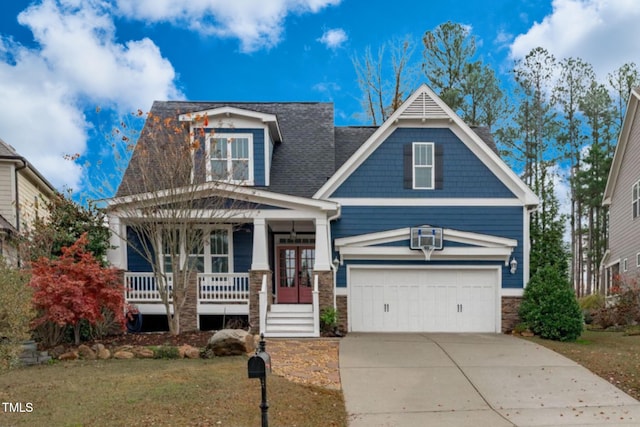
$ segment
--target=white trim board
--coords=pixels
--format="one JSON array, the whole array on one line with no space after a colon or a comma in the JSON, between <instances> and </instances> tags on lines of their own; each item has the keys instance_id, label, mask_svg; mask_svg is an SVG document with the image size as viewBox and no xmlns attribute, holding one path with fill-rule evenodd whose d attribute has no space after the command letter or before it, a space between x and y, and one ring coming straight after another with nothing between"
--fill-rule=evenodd
<instances>
[{"instance_id":1,"label":"white trim board","mask_svg":"<svg viewBox=\"0 0 640 427\"><path fill-rule=\"evenodd\" d=\"M179 121L191 122L193 126L203 126L205 117L223 116L228 118L237 117L241 117L255 120L268 125L274 136L274 140L278 142L282 142L282 135L278 124L276 115L272 114L262 113L256 111L229 106L223 106L223 107L186 113L178 116ZM208 127L213 128L218 127L215 123L209 123Z\"/></svg>"},{"instance_id":2,"label":"white trim board","mask_svg":"<svg viewBox=\"0 0 640 427\"><path fill-rule=\"evenodd\" d=\"M251 187L246 187L214 181L175 189L151 192L113 198L106 200L108 207L112 210L120 205L139 205L140 207L149 206L164 200L170 201L181 196L188 197L205 198L210 196L212 192L234 199L286 208L307 207L335 213L339 212L339 204L333 201L312 199L308 198L277 193Z\"/></svg>"},{"instance_id":3,"label":"white trim board","mask_svg":"<svg viewBox=\"0 0 640 427\"><path fill-rule=\"evenodd\" d=\"M524 206L521 200L513 198L427 198L421 197L419 198L329 198L327 200L339 203L343 206L457 206L498 206L502 207L507 206Z\"/></svg>"},{"instance_id":4,"label":"white trim board","mask_svg":"<svg viewBox=\"0 0 640 427\"><path fill-rule=\"evenodd\" d=\"M410 227L396 229L383 231L352 236L335 239L335 244L336 248L351 246L360 247L370 246L410 239ZM508 247L513 248L517 247L517 240L484 234L468 232L445 228L443 231L443 239L446 241L475 245L483 247Z\"/></svg>"}]
</instances>

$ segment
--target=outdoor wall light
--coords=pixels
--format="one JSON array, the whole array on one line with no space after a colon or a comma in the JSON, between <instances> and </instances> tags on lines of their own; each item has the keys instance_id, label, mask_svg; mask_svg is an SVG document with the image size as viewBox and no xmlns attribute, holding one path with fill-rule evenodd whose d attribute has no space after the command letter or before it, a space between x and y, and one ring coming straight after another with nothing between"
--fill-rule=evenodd
<instances>
[{"instance_id":1,"label":"outdoor wall light","mask_svg":"<svg viewBox=\"0 0 640 427\"><path fill-rule=\"evenodd\" d=\"M510 272L511 274L515 274L516 273L518 264L515 258L516 257L513 257L509 264L510 266Z\"/></svg>"}]
</instances>

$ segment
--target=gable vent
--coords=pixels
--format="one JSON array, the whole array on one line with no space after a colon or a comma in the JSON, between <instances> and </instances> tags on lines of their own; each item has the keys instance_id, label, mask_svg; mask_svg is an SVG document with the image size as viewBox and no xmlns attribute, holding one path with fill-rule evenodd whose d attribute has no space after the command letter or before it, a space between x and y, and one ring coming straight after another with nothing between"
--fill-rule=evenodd
<instances>
[{"instance_id":1,"label":"gable vent","mask_svg":"<svg viewBox=\"0 0 640 427\"><path fill-rule=\"evenodd\" d=\"M426 93L422 93L412 102L400 116L401 119L419 119L448 118L447 113Z\"/></svg>"}]
</instances>

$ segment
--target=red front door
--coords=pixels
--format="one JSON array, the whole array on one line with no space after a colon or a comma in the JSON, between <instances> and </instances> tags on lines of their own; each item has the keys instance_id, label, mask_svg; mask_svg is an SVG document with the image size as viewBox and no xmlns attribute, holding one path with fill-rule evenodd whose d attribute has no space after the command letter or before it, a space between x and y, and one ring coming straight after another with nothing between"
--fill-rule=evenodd
<instances>
[{"instance_id":1,"label":"red front door","mask_svg":"<svg viewBox=\"0 0 640 427\"><path fill-rule=\"evenodd\" d=\"M278 303L312 303L312 288L313 284L312 273L315 260L315 248L312 246L297 246L278 246L277 254L278 258L277 278L277 299Z\"/></svg>"}]
</instances>

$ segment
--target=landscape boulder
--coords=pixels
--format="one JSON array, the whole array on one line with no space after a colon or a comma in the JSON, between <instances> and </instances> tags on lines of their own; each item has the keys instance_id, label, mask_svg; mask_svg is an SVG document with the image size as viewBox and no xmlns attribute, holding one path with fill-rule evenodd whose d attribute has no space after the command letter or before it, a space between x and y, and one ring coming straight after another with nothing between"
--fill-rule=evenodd
<instances>
[{"instance_id":1,"label":"landscape boulder","mask_svg":"<svg viewBox=\"0 0 640 427\"><path fill-rule=\"evenodd\" d=\"M154 358L154 351L150 348L139 346L132 349L132 353L134 354L136 358L145 359L150 359Z\"/></svg>"},{"instance_id":2,"label":"landscape boulder","mask_svg":"<svg viewBox=\"0 0 640 427\"><path fill-rule=\"evenodd\" d=\"M96 352L86 345L80 345L77 350L79 354L80 358L87 360L95 360L97 357Z\"/></svg>"},{"instance_id":3,"label":"landscape boulder","mask_svg":"<svg viewBox=\"0 0 640 427\"><path fill-rule=\"evenodd\" d=\"M103 344L99 343L95 344L92 348L96 353L98 359L103 360L109 359L111 357L111 353L109 349L106 348Z\"/></svg>"},{"instance_id":4,"label":"landscape boulder","mask_svg":"<svg viewBox=\"0 0 640 427\"><path fill-rule=\"evenodd\" d=\"M78 351L74 350L61 354L58 358L60 360L76 360L79 358L79 354Z\"/></svg>"},{"instance_id":5,"label":"landscape boulder","mask_svg":"<svg viewBox=\"0 0 640 427\"><path fill-rule=\"evenodd\" d=\"M133 359L135 356L133 352L124 350L120 350L114 353L114 358L117 359Z\"/></svg>"},{"instance_id":6,"label":"landscape boulder","mask_svg":"<svg viewBox=\"0 0 640 427\"><path fill-rule=\"evenodd\" d=\"M241 355L253 352L255 350L254 337L246 331L241 329L222 329L224 330L217 331L210 339L207 346L207 349L212 351L215 356L230 356Z\"/></svg>"},{"instance_id":7,"label":"landscape boulder","mask_svg":"<svg viewBox=\"0 0 640 427\"><path fill-rule=\"evenodd\" d=\"M179 352L180 358L197 359L200 358L200 351L198 348L191 346L187 344L184 344L178 348Z\"/></svg>"}]
</instances>

